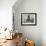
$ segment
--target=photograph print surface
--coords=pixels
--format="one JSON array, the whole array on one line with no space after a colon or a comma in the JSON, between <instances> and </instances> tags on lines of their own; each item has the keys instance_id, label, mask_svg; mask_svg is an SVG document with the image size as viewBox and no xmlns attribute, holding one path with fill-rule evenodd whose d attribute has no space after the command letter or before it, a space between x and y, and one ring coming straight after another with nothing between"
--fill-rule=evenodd
<instances>
[{"instance_id":1,"label":"photograph print surface","mask_svg":"<svg viewBox=\"0 0 46 46\"><path fill-rule=\"evenodd\" d=\"M36 13L21 13L21 25L36 25L36 15L37 17Z\"/></svg>"}]
</instances>

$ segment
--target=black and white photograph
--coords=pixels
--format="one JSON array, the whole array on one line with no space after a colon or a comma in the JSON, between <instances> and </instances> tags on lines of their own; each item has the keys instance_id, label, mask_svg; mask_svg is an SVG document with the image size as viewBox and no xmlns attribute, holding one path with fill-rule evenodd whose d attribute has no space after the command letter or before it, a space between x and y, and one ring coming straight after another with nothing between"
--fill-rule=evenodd
<instances>
[{"instance_id":1,"label":"black and white photograph","mask_svg":"<svg viewBox=\"0 0 46 46\"><path fill-rule=\"evenodd\" d=\"M36 18L37 14L35 13L21 13L21 25L36 25L37 19L36 21L37 16Z\"/></svg>"}]
</instances>

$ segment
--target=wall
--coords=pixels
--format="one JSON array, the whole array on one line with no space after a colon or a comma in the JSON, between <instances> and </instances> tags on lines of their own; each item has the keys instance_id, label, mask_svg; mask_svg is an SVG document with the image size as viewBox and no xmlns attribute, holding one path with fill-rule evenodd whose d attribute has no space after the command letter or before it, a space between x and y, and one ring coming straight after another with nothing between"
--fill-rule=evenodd
<instances>
[{"instance_id":1,"label":"wall","mask_svg":"<svg viewBox=\"0 0 46 46\"><path fill-rule=\"evenodd\" d=\"M46 46L46 0L42 0L41 3L41 25L40 23L41 27L41 34L42 46Z\"/></svg>"},{"instance_id":2,"label":"wall","mask_svg":"<svg viewBox=\"0 0 46 46\"><path fill-rule=\"evenodd\" d=\"M6 27L10 29L12 28L12 8L13 4L17 1L15 0L0 0L0 27Z\"/></svg>"},{"instance_id":3,"label":"wall","mask_svg":"<svg viewBox=\"0 0 46 46\"><path fill-rule=\"evenodd\" d=\"M24 1L24 0L22 0L22 3L21 0L17 2L16 2L16 0L0 0L0 26L7 27L11 29L12 28L12 6L14 5L13 10L15 16L15 29L21 32L23 32L24 36L26 38L28 33L29 39L33 39L36 42L37 45L39 45L40 42L39 41L40 41L40 39L41 39L42 42L42 46L46 46L46 36L45 35L46 35L46 0L41 0L41 2L40 2L40 0L30 0L28 1L28 0L26 0ZM21 12L36 12L37 13L37 26L21 26ZM41 11L40 11L40 3L41 3ZM41 38L40 38L40 34L41 34ZM40 15L40 12L41 12L41 15ZM42 32L40 33L40 31ZM14 3L15 3L15 6ZM36 34L36 33L38 33ZM37 34L39 34L37 35ZM16 2L16 3L15 2ZM21 3L20 2L21 2ZM33 4L32 4L33 3ZM18 4L18 5L17 5ZM21 4L21 5L20 4ZM33 5L33 6L32 6ZM39 9L39 10L38 10ZM41 23L41 24L40 23ZM31 36L31 37L30 37ZM39 41L38 40L39 40Z\"/></svg>"},{"instance_id":4,"label":"wall","mask_svg":"<svg viewBox=\"0 0 46 46\"><path fill-rule=\"evenodd\" d=\"M16 3L18 4L17 8L16 5L14 5L13 10L14 18L15 22L14 20L15 28L15 30L18 30L18 32L22 32L23 33L23 37L29 39L34 40L36 45L37 46L41 46L41 34L40 25L41 21L40 23L41 13L41 1L39 0L23 0L20 4ZM21 23L21 13L37 13L37 25L35 26L22 26ZM19 2L19 1L18 0L18 2Z\"/></svg>"}]
</instances>

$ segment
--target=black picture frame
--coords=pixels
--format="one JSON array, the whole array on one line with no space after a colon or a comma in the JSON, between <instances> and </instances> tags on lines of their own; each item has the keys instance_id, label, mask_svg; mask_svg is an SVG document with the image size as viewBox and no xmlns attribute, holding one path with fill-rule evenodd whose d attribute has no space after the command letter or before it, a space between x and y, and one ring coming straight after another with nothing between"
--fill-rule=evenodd
<instances>
[{"instance_id":1,"label":"black picture frame","mask_svg":"<svg viewBox=\"0 0 46 46\"><path fill-rule=\"evenodd\" d=\"M29 26L33 26L37 25L37 13L21 13L21 25L27 26L25 25Z\"/></svg>"}]
</instances>

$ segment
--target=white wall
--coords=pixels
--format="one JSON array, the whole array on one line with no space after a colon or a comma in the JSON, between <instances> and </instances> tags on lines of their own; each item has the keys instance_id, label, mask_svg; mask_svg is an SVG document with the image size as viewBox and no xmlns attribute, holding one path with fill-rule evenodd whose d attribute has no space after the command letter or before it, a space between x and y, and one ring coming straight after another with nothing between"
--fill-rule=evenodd
<instances>
[{"instance_id":1,"label":"white wall","mask_svg":"<svg viewBox=\"0 0 46 46\"><path fill-rule=\"evenodd\" d=\"M29 39L33 39L34 41L36 41L36 44L39 46L38 44L40 44L41 41L40 41L40 38L42 40L42 46L46 46L46 36L45 35L46 35L46 0L41 0L41 2L40 2L40 0L30 0L28 1L28 0L26 0L25 1L23 0L23 2L22 3L20 3L21 1L18 1L19 2L18 4L19 4L19 6L18 5L17 6L15 2L16 2L16 0L0 0L0 26L3 26L4 27L12 28L12 7L14 3L15 3L16 6L13 8L14 10L13 10L15 14L14 14L15 15L15 29L17 29L18 31L23 32L25 38L27 36L26 34L28 34L29 37ZM36 12L37 13L37 26L21 26L21 12L30 12L31 13L31 12ZM41 3L41 9L40 9L40 3ZM40 35L42 36L40 37ZM20 5L20 4L22 4ZM40 11L40 10L42 10ZM40 12L42 12L40 13ZM42 14L40 15L40 14ZM42 23L40 24L40 23ZM32 36L30 37L30 36ZM32 4L33 3L33 4ZM41 19L41 20L40 19ZM28 38L28 37L27 37ZM40 41L40 42L39 41Z\"/></svg>"},{"instance_id":2,"label":"white wall","mask_svg":"<svg viewBox=\"0 0 46 46\"><path fill-rule=\"evenodd\" d=\"M40 22L41 14L41 1L39 0L23 0L22 3L18 4L20 5L16 7L16 4L15 6L14 4L15 7L13 7L14 16L15 22L14 21L15 26L15 30L18 30L18 32L22 32L24 34L24 38L28 37L26 38L31 39L35 41L36 46L41 46L41 33L40 26L41 20ZM37 25L35 26L21 26L21 13L37 13Z\"/></svg>"},{"instance_id":3,"label":"white wall","mask_svg":"<svg viewBox=\"0 0 46 46\"><path fill-rule=\"evenodd\" d=\"M41 37L42 39L41 38L42 42L42 46L46 46L46 0L42 0L41 3Z\"/></svg>"},{"instance_id":4,"label":"white wall","mask_svg":"<svg viewBox=\"0 0 46 46\"><path fill-rule=\"evenodd\" d=\"M12 8L13 4L17 1L15 0L0 0L0 27L6 27L10 29L12 28Z\"/></svg>"}]
</instances>

